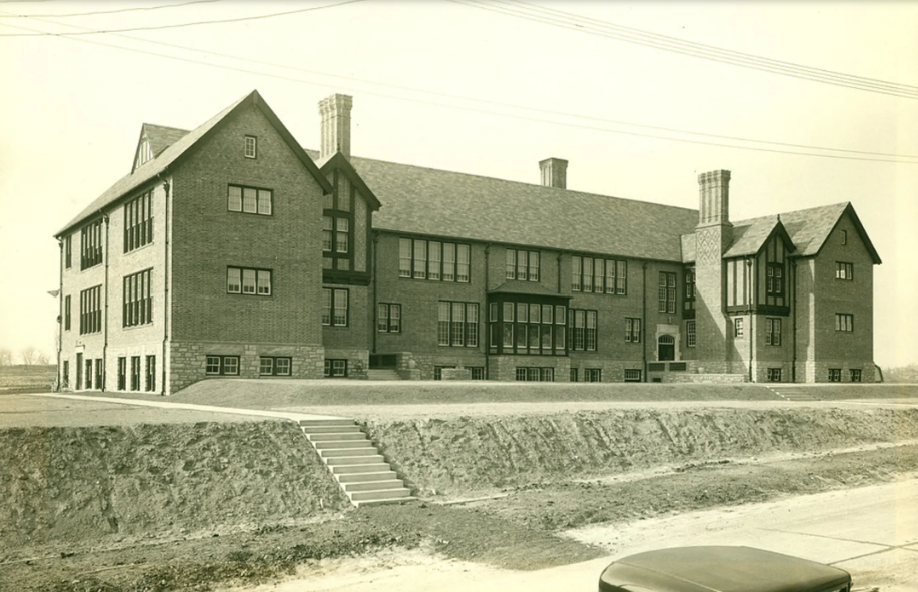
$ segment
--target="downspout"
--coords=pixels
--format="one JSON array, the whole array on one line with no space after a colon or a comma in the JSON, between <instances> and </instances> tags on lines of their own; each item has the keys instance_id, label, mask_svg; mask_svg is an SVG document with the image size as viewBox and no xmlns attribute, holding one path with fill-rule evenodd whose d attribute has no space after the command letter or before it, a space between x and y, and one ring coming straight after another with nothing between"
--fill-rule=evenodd
<instances>
[{"instance_id":1,"label":"downspout","mask_svg":"<svg viewBox=\"0 0 918 592\"><path fill-rule=\"evenodd\" d=\"M170 279L169 275L170 251L169 231L171 226L169 210L170 200L170 188L169 179L163 181L162 186L165 194L164 203L164 257L163 292L164 296L163 303L163 336L161 366L161 389L164 396L168 395L167 374L167 344L169 340L169 327L168 323L172 311L169 293ZM162 175L157 175L160 180Z\"/></svg>"},{"instance_id":2,"label":"downspout","mask_svg":"<svg viewBox=\"0 0 918 592\"><path fill-rule=\"evenodd\" d=\"M63 382L61 374L62 371L61 366L62 340L64 316L63 305L64 299L62 278L63 274L64 262L63 239L58 238L60 254L59 265L59 289L58 294L59 304L58 327L57 354L57 385L56 392L62 391Z\"/></svg>"},{"instance_id":3,"label":"downspout","mask_svg":"<svg viewBox=\"0 0 918 592\"><path fill-rule=\"evenodd\" d=\"M755 330L753 321L752 306L752 301L756 284L755 278L752 274L752 270L753 264L752 260L747 257L746 262L748 274L748 279L749 285L747 303L747 312L750 320L749 333L747 337L749 345L749 355L748 374L749 382L753 383L753 342L755 335Z\"/></svg>"},{"instance_id":4,"label":"downspout","mask_svg":"<svg viewBox=\"0 0 918 592\"><path fill-rule=\"evenodd\" d=\"M646 316L647 312L646 279L647 262L642 262L642 321L641 325L642 353L642 378L643 382L647 382L647 348L648 346L646 338L647 332L647 322Z\"/></svg>"},{"instance_id":5,"label":"downspout","mask_svg":"<svg viewBox=\"0 0 918 592\"><path fill-rule=\"evenodd\" d=\"M484 316L487 320L487 334L485 349L485 377L490 380L490 347L491 331L490 308L490 301L488 300L489 282L489 265L491 243L490 242L485 245L485 309L480 313L479 317Z\"/></svg>"},{"instance_id":6,"label":"downspout","mask_svg":"<svg viewBox=\"0 0 918 592\"><path fill-rule=\"evenodd\" d=\"M104 303L103 346L103 366L101 391L105 393L105 389L107 374L107 357L108 337L109 315L109 228L110 218L108 214L103 214L103 220L105 223L105 256L104 279L105 290Z\"/></svg>"},{"instance_id":7,"label":"downspout","mask_svg":"<svg viewBox=\"0 0 918 592\"><path fill-rule=\"evenodd\" d=\"M790 293L792 300L792 355L791 378L791 383L796 383L797 340L797 294L796 290L797 282L797 267L795 258L790 260L792 269L791 279L793 283L793 289Z\"/></svg>"},{"instance_id":8,"label":"downspout","mask_svg":"<svg viewBox=\"0 0 918 592\"><path fill-rule=\"evenodd\" d=\"M379 235L378 231L374 230L372 232L371 246L372 252L371 263L372 267L371 274L372 289L371 294L373 306L373 310L371 314L371 339L372 353L376 355L377 349L378 327L376 317L378 313L377 279L378 253L378 245Z\"/></svg>"},{"instance_id":9,"label":"downspout","mask_svg":"<svg viewBox=\"0 0 918 592\"><path fill-rule=\"evenodd\" d=\"M557 290L560 295L562 292L562 277L561 268L563 252L559 250L557 257Z\"/></svg>"}]
</instances>

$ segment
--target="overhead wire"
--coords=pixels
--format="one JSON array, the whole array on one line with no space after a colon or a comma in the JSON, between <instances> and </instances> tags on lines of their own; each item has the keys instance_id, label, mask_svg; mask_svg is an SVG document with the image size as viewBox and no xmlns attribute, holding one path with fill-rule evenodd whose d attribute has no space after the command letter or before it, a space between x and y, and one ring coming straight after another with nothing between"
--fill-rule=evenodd
<instances>
[{"instance_id":1,"label":"overhead wire","mask_svg":"<svg viewBox=\"0 0 918 592\"><path fill-rule=\"evenodd\" d=\"M197 4L218 2L223 0L193 0L184 3L176 4L162 5L147 7L135 7L104 11L100 11L62 14L58 13L52 14L30 14L0 15L0 18L25 18L48 17L58 18L67 17L74 17L120 13L138 11L145 11L174 8Z\"/></svg>"},{"instance_id":2,"label":"overhead wire","mask_svg":"<svg viewBox=\"0 0 918 592\"><path fill-rule=\"evenodd\" d=\"M886 162L902 164L918 164L910 161L895 160L905 158L918 158L918 156L842 149L757 140L730 136L724 136L631 123L533 108L424 90L315 71L206 50L119 34L113 35L133 40L173 47L184 50L204 53L266 65L326 76L351 80L356 82L436 95L454 99L474 101L502 107L534 111L548 114L649 128L681 133L792 147L878 156L888 156L893 158L871 158L765 148L679 138L556 121L502 112L388 94L372 91L348 89L336 85L318 82L219 64L72 36L50 33L50 35L72 40L226 70L352 92L359 92L367 95L470 112L474 112L534 122L670 141L767 152L873 162ZM37 18L38 20L74 28L87 29L76 25L55 22ZM4 23L0 25L28 31L36 30Z\"/></svg>"},{"instance_id":3,"label":"overhead wire","mask_svg":"<svg viewBox=\"0 0 918 592\"><path fill-rule=\"evenodd\" d=\"M446 0L453 3L575 31L627 42L707 60L773 73L795 78L909 99L918 99L918 87L883 81L876 82L872 79L826 72L831 71L815 69L805 70L805 66L789 66L778 63L770 65L760 62L766 58L731 56L708 49L688 46L691 42L660 41L642 38L638 35L607 29L581 21L567 22L554 16L542 14L517 6L508 7L497 5L501 0L486 2L479 0ZM567 21L574 21L574 17L569 17ZM730 50L717 50L721 52Z\"/></svg>"},{"instance_id":4,"label":"overhead wire","mask_svg":"<svg viewBox=\"0 0 918 592\"><path fill-rule=\"evenodd\" d=\"M27 37L46 36L65 37L117 33L135 31L158 30L180 28L194 26L230 23L257 20L308 12L329 8L333 8L355 3L362 2L367 0L345 0L339 3L276 13L235 18L181 23L154 26L104 30L89 30L80 32L62 33L39 32L10 34L0 34L0 37Z\"/></svg>"}]
</instances>

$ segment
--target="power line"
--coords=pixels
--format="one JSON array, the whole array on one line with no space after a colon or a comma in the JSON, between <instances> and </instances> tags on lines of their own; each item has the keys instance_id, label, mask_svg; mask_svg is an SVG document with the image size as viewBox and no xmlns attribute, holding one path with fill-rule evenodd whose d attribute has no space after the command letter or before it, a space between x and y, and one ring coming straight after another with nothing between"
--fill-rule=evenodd
<instances>
[{"instance_id":1,"label":"power line","mask_svg":"<svg viewBox=\"0 0 918 592\"><path fill-rule=\"evenodd\" d=\"M892 153L846 149L766 140L759 140L741 137L686 130L569 113L505 103L472 97L439 92L318 71L250 58L182 45L140 38L135 36L113 33L113 35L127 39L189 51L209 54L235 60L352 81L447 98L475 102L505 108L524 110L538 113L641 128L703 137L805 149L898 158L918 158L918 155L907 155ZM92 30L80 26L62 23L36 17L34 20L86 30ZM381 95L392 99L391 95Z\"/></svg>"},{"instance_id":2,"label":"power line","mask_svg":"<svg viewBox=\"0 0 918 592\"><path fill-rule=\"evenodd\" d=\"M872 162L886 162L900 164L918 164L913 162L883 158L870 158L775 149L669 137L624 130L616 130L588 125L555 121L527 116L436 102L427 100L396 96L378 92L343 88L338 85L326 84L318 82L208 62L112 44L94 40L62 35L50 34L60 38L149 55L226 70L350 92L359 92L366 95L440 107L444 107L456 110L486 114L533 122L648 138L703 145L775 153ZM0 25L28 31L36 30L16 25L0 24ZM898 158L916 158L902 155L894 155ZM823 150L837 150L815 147L811 148ZM122 36L132 39L148 41L127 36ZM75 25L65 25L70 27L82 28ZM885 153L870 153L880 155Z\"/></svg>"},{"instance_id":3,"label":"power line","mask_svg":"<svg viewBox=\"0 0 918 592\"><path fill-rule=\"evenodd\" d=\"M221 1L222 0L195 0L178 4L163 5L148 7L138 7L104 11L63 14L28 14L6 15L0 15L0 18L22 18L51 17L58 18L119 13L135 11L146 11L173 8L202 3L209 3Z\"/></svg>"},{"instance_id":4,"label":"power line","mask_svg":"<svg viewBox=\"0 0 918 592\"><path fill-rule=\"evenodd\" d=\"M167 29L203 25L229 23L264 19L319 10L329 8L333 8L364 1L366 0L346 0L335 4L327 5L270 14L228 19L203 21L144 27L104 30L93 30L69 33L54 33L42 32L7 34L0 34L0 37L26 37L47 36L64 37L136 31Z\"/></svg>"},{"instance_id":5,"label":"power line","mask_svg":"<svg viewBox=\"0 0 918 592\"><path fill-rule=\"evenodd\" d=\"M596 23L606 28L623 31L641 36L714 52L728 56L746 59L762 63L831 76L858 82L873 83L902 90L918 91L918 86L914 86L896 83L803 65L797 63L767 58L739 51L726 49L702 43L694 42L630 27L615 24L589 17L585 17L553 9L537 6L522 0L495 0L503 4L523 5L532 9L547 13L553 13L574 20Z\"/></svg>"},{"instance_id":6,"label":"power line","mask_svg":"<svg viewBox=\"0 0 918 592\"><path fill-rule=\"evenodd\" d=\"M613 30L617 25L606 24L606 28L596 26L582 20L577 21L578 17L565 17L574 22L564 22L553 16L537 13L524 8L499 6L475 0L446 0L454 3L576 31L713 61L821 83L912 99L918 99L918 87L889 82L843 74L832 73L828 71L772 60L772 64L765 63L766 58L751 57L747 54L727 55L728 51L692 43L662 36L666 41L647 39L652 33L625 33Z\"/></svg>"}]
</instances>

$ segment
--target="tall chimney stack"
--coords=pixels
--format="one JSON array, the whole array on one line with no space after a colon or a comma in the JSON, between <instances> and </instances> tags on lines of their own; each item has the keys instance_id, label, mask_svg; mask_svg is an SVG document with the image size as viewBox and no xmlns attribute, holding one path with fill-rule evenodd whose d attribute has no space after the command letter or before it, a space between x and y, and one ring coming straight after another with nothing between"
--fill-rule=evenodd
<instances>
[{"instance_id":1,"label":"tall chimney stack","mask_svg":"<svg viewBox=\"0 0 918 592\"><path fill-rule=\"evenodd\" d=\"M341 152L345 157L350 158L350 114L352 106L352 97L341 94L334 94L320 101L319 110L321 117L320 159Z\"/></svg>"},{"instance_id":2,"label":"tall chimney stack","mask_svg":"<svg viewBox=\"0 0 918 592\"><path fill-rule=\"evenodd\" d=\"M568 161L560 158L549 158L540 162L541 176L541 185L548 187L552 187L566 189L566 177Z\"/></svg>"},{"instance_id":3,"label":"tall chimney stack","mask_svg":"<svg viewBox=\"0 0 918 592\"><path fill-rule=\"evenodd\" d=\"M699 226L714 224L729 224L729 185L731 174L729 170L716 170L701 174L698 178L700 189Z\"/></svg>"}]
</instances>

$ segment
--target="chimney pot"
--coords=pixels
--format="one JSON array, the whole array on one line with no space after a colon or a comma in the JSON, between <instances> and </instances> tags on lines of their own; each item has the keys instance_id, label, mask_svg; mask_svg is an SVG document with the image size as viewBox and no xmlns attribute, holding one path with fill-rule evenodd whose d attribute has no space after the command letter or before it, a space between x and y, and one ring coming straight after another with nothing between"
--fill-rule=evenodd
<instances>
[{"instance_id":1,"label":"chimney pot","mask_svg":"<svg viewBox=\"0 0 918 592\"><path fill-rule=\"evenodd\" d=\"M566 189L566 177L568 161L560 158L548 158L540 162L541 176L541 185L548 187L552 187Z\"/></svg>"},{"instance_id":2,"label":"chimney pot","mask_svg":"<svg viewBox=\"0 0 918 592\"><path fill-rule=\"evenodd\" d=\"M350 114L352 106L352 97L341 94L334 94L320 101L319 110L321 117L320 159L341 152L345 157L350 158Z\"/></svg>"}]
</instances>

